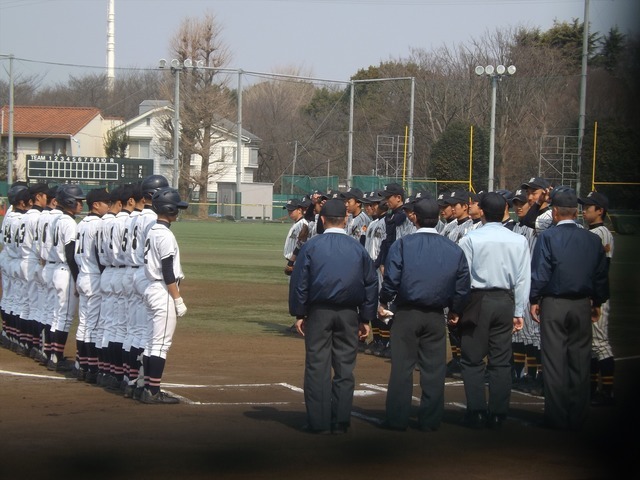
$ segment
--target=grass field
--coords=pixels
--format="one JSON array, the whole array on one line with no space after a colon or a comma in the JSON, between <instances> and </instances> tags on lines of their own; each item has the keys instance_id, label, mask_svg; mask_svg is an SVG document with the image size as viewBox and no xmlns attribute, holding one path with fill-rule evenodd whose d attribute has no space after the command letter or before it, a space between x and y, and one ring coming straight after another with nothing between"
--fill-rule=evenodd
<instances>
[{"instance_id":1,"label":"grass field","mask_svg":"<svg viewBox=\"0 0 640 480\"><path fill-rule=\"evenodd\" d=\"M181 221L172 225L180 246L182 262L186 277L181 287L190 313L181 321L180 328L200 329L212 332L222 331L226 333L249 334L278 330L293 323L287 308L288 277L283 274L284 261L281 248L291 223L207 222ZM610 322L610 332L616 356L637 355L637 341L640 337L640 327L636 320L640 305L640 259L636 254L636 247L640 244L638 236L616 235L614 256L610 275L612 312Z\"/></svg>"}]
</instances>

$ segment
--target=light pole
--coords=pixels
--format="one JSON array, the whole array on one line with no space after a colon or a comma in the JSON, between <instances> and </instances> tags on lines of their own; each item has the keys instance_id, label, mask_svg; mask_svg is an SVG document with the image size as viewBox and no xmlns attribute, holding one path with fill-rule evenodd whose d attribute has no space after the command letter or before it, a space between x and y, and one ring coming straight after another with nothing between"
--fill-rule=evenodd
<instances>
[{"instance_id":1,"label":"light pole","mask_svg":"<svg viewBox=\"0 0 640 480\"><path fill-rule=\"evenodd\" d=\"M491 114L490 137L489 165L488 180L488 191L494 191L494 169L495 147L495 121L496 101L497 81L502 80L502 76L515 74L516 68L513 64L508 67L500 65L494 68L492 64L485 67L481 66L476 66L475 71L476 75L481 76L485 75L489 77L491 81L492 90L491 101Z\"/></svg>"},{"instance_id":2,"label":"light pole","mask_svg":"<svg viewBox=\"0 0 640 480\"><path fill-rule=\"evenodd\" d=\"M191 59L185 59L182 63L176 59L172 59L170 63L171 72L175 75L174 111L174 116L173 125L174 129L173 148L174 159L173 160L173 187L177 189L179 188L179 148L180 126L180 102L179 98L180 92L180 72L184 69L189 69L193 67L193 63ZM167 61L164 59L160 59L158 68L163 69L167 68Z\"/></svg>"}]
</instances>

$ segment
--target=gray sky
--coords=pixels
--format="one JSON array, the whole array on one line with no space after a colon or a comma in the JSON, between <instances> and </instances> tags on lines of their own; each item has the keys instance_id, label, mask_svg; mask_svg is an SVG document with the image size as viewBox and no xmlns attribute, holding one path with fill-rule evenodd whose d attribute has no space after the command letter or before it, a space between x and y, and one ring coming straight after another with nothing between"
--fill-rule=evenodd
<instances>
[{"instance_id":1,"label":"gray sky","mask_svg":"<svg viewBox=\"0 0 640 480\"><path fill-rule=\"evenodd\" d=\"M232 57L229 68L240 68L247 71L270 72L293 66L316 78L346 81L360 69L391 59L406 58L411 47L429 49L465 42L501 27L539 27L544 30L552 26L554 19L561 21L583 20L585 0L173 0L115 0L115 50L116 68L131 67L153 68L159 59L168 57L168 43L184 18L199 16L210 10L223 28L222 39L229 47ZM29 61L16 61L14 68L17 74L46 73L46 81L66 81L69 75L81 75L93 66L98 72L106 66L107 0L0 0L0 54L10 54ZM639 34L640 0L590 0L590 20L593 31L606 32L616 24L623 33ZM7 61L1 61L0 75L6 77ZM48 65L41 62L61 63L69 66Z\"/></svg>"}]
</instances>

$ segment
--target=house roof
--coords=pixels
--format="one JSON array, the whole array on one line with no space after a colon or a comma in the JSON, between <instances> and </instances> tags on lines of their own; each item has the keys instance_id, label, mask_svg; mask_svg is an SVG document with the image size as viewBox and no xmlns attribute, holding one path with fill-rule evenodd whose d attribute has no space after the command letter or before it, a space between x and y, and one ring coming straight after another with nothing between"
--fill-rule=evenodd
<instances>
[{"instance_id":1,"label":"house roof","mask_svg":"<svg viewBox=\"0 0 640 480\"><path fill-rule=\"evenodd\" d=\"M13 118L14 124L13 129L15 137L67 137L78 133L97 116L101 115L100 110L96 108L86 107L27 106L14 106ZM2 108L3 118L1 135L7 135L9 128L9 108L6 104Z\"/></svg>"}]
</instances>

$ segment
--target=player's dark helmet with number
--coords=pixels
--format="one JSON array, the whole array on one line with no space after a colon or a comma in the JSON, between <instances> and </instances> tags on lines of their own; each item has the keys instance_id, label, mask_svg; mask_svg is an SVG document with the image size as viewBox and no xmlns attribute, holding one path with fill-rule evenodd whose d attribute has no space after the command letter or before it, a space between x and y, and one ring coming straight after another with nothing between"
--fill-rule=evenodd
<instances>
[{"instance_id":1,"label":"player's dark helmet with number","mask_svg":"<svg viewBox=\"0 0 640 480\"><path fill-rule=\"evenodd\" d=\"M16 201L17 194L21 191L29 189L25 182L15 182L9 189L7 195L8 201L10 205L14 205Z\"/></svg>"},{"instance_id":2,"label":"player's dark helmet with number","mask_svg":"<svg viewBox=\"0 0 640 480\"><path fill-rule=\"evenodd\" d=\"M158 191L161 188L165 187L169 187L168 181L165 176L153 174L148 176L142 181L141 185L141 189L145 198L151 199L154 193Z\"/></svg>"},{"instance_id":3,"label":"player's dark helmet with number","mask_svg":"<svg viewBox=\"0 0 640 480\"><path fill-rule=\"evenodd\" d=\"M170 215L177 215L180 209L185 209L188 207L188 203L181 200L180 194L176 189L169 187L164 187L155 192L152 197L152 208L157 214Z\"/></svg>"},{"instance_id":4,"label":"player's dark helmet with number","mask_svg":"<svg viewBox=\"0 0 640 480\"><path fill-rule=\"evenodd\" d=\"M84 200L86 197L84 193L78 185L66 184L60 186L57 191L56 198L58 205L64 208L69 209L74 209L78 200Z\"/></svg>"}]
</instances>

